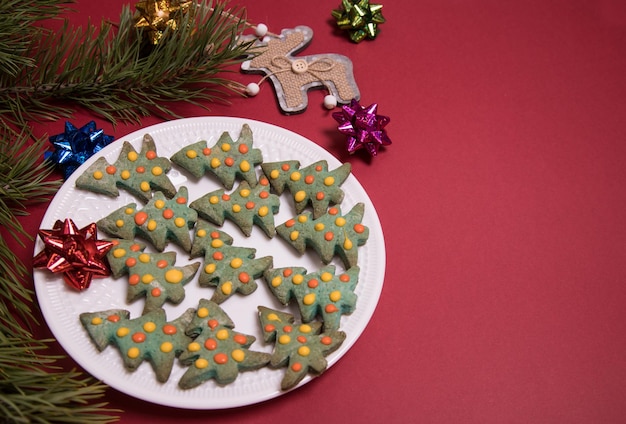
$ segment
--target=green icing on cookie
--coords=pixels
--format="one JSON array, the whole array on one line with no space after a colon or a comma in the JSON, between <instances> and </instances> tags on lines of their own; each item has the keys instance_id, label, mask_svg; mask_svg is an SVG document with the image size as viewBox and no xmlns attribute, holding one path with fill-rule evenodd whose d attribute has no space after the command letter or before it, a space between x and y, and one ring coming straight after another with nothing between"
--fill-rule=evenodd
<instances>
[{"instance_id":1,"label":"green icing on cookie","mask_svg":"<svg viewBox=\"0 0 626 424\"><path fill-rule=\"evenodd\" d=\"M339 256L347 269L358 264L358 247L365 244L369 235L369 228L361 224L364 213L364 203L357 203L348 214L342 216L340 207L332 207L323 215L316 219L307 211L277 227L275 231L302 255L308 247L313 248L325 264L329 264L335 255Z\"/></svg>"},{"instance_id":2,"label":"green icing on cookie","mask_svg":"<svg viewBox=\"0 0 626 424\"><path fill-rule=\"evenodd\" d=\"M176 257L176 252L154 253L144 253L145 245L137 242L126 240L114 240L114 247L107 253L107 257L113 278L118 278L123 275L128 275L127 301L132 302L142 297L146 298L143 313L161 308L167 301L178 305L185 297L184 286L194 277L200 265L199 261L182 267L175 267Z\"/></svg>"},{"instance_id":3,"label":"green icing on cookie","mask_svg":"<svg viewBox=\"0 0 626 424\"><path fill-rule=\"evenodd\" d=\"M280 195L286 189L291 193L296 213L301 213L308 205L312 205L314 218L321 216L326 212L330 204L340 204L345 194L340 187L350 174L351 166L348 162L329 172L327 162L322 160L300 169L300 162L292 161L265 163L260 166L267 177L273 189Z\"/></svg>"},{"instance_id":4,"label":"green icing on cookie","mask_svg":"<svg viewBox=\"0 0 626 424\"><path fill-rule=\"evenodd\" d=\"M207 222L200 220L196 226L194 242L192 248L192 257L204 256L204 266L200 269L199 280L199 285L203 287L212 286L216 288L211 300L220 304L236 293L248 295L254 292L257 288L256 279L262 276L263 272L272 266L273 261L271 256L255 259L256 249L243 247L236 247L232 246L233 239L227 234L218 230Z\"/></svg>"},{"instance_id":5,"label":"green icing on cookie","mask_svg":"<svg viewBox=\"0 0 626 424\"><path fill-rule=\"evenodd\" d=\"M104 350L109 344L117 347L121 355L125 367L130 371L136 370L143 361L148 361L151 365L159 382L164 382L169 379L175 358L180 355L193 339L185 334L185 329L193 317L194 309L189 309L178 318L170 322L166 322L166 312L162 309L158 309L134 319L129 319L130 315L129 311L112 309L107 311L84 313L80 314L80 321L99 351Z\"/></svg>"},{"instance_id":6,"label":"green icing on cookie","mask_svg":"<svg viewBox=\"0 0 626 424\"><path fill-rule=\"evenodd\" d=\"M308 273L304 267L291 267L271 269L264 273L264 278L269 288L273 294L282 304L287 305L293 300L297 303L303 322L312 322L318 315L323 319L325 331L335 331L339 329L341 316L352 313L356 307L357 297L354 292L359 276L359 267L355 266L340 274L336 275L336 266L329 265L314 273Z\"/></svg>"},{"instance_id":7,"label":"green icing on cookie","mask_svg":"<svg viewBox=\"0 0 626 424\"><path fill-rule=\"evenodd\" d=\"M207 173L215 176L228 190L233 187L236 178L244 179L251 187L257 185L257 178L254 167L262 162L262 154L260 150L253 148L253 135L249 125L243 124L239 138L235 143L228 132L223 132L216 144L209 148L206 141L200 141L183 148L171 157L171 161L189 172L198 179Z\"/></svg>"},{"instance_id":8,"label":"green icing on cookie","mask_svg":"<svg viewBox=\"0 0 626 424\"><path fill-rule=\"evenodd\" d=\"M277 368L286 367L285 373L281 383L281 390L288 390L294 387L308 374L318 375L324 372L328 365L325 357L340 347L347 335L341 331L336 331L320 333L322 325L319 321L303 324L296 324L293 315L264 307L258 306L259 316L265 343L274 342L274 346L270 362L270 366Z\"/></svg>"},{"instance_id":9,"label":"green icing on cookie","mask_svg":"<svg viewBox=\"0 0 626 424\"><path fill-rule=\"evenodd\" d=\"M274 215L278 213L280 204L278 196L270 193L270 186L267 178L262 178L256 186L252 187L245 181L240 184L236 190L229 194L222 189L211 192L192 202L189 206L198 212L199 216L217 225L221 226L227 218L238 226L246 236L250 236L254 224L263 230L268 237L273 237L276 232L274 220Z\"/></svg>"},{"instance_id":10,"label":"green icing on cookie","mask_svg":"<svg viewBox=\"0 0 626 424\"><path fill-rule=\"evenodd\" d=\"M169 240L180 246L188 253L191 249L191 238L188 230L194 227L197 217L197 213L187 205L188 197L188 190L183 185L172 199L166 199L162 193L157 192L152 199L145 207L139 210L134 202L115 211L97 222L98 229L114 237L131 240L138 236L148 241L159 251L163 251Z\"/></svg>"},{"instance_id":11,"label":"green icing on cookie","mask_svg":"<svg viewBox=\"0 0 626 424\"><path fill-rule=\"evenodd\" d=\"M270 354L248 350L256 339L255 337L234 331L234 324L225 312L215 303L205 299L201 299L193 319L187 328L187 334L195 338L180 356L181 363L189 367L179 382L179 386L183 389L191 389L213 378L219 385L226 385L235 381L240 372L258 369L268 364L270 360Z\"/></svg>"},{"instance_id":12,"label":"green icing on cookie","mask_svg":"<svg viewBox=\"0 0 626 424\"><path fill-rule=\"evenodd\" d=\"M99 157L76 181L76 187L113 197L119 196L119 187L137 196L144 203L151 199L153 191L160 191L170 198L177 192L175 188L167 175L171 168L171 162L166 158L157 156L156 145L150 134L146 134L143 138L141 151L137 152L129 142L124 142L119 156L116 162L109 164L104 157Z\"/></svg>"}]
</instances>

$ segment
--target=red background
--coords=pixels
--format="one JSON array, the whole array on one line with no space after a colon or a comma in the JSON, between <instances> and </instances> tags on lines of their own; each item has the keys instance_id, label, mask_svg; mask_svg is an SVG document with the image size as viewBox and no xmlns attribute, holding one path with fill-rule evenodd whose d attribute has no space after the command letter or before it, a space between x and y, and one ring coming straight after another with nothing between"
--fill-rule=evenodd
<instances>
[{"instance_id":1,"label":"red background","mask_svg":"<svg viewBox=\"0 0 626 424\"><path fill-rule=\"evenodd\" d=\"M303 24L314 28L314 41L303 53L341 53L352 58L363 104L379 103L378 113L392 117L387 129L393 143L372 161L365 155L348 156L330 113L321 106L323 91L311 92L308 111L298 116L281 115L270 84L262 86L261 93L253 99L231 98L231 105L210 105L210 111L184 105L176 110L183 116L226 115L261 120L300 133L349 163L377 208L386 238L387 271L380 303L368 327L352 349L322 377L289 394L261 404L230 410L208 411L178 410L145 403L110 389L106 395L111 407L122 409L121 423L279 422L492 423L614 423L626 421L626 224L624 219L626 170L626 4L620 0L503 1L499 0L399 0L382 3L386 21L377 40L354 44L335 29L330 13L340 1L237 0L230 4L246 6L250 22L265 22L273 32ZM79 2L70 18L77 25L118 17L124 1ZM141 125L112 125L96 117L99 127L118 139L135 130L161 121L145 118ZM35 235L46 206L29 208L31 215L22 222ZM63 133L63 121L33 125L37 135ZM95 117L79 112L70 120L79 127ZM232 78L247 84L259 77L234 73ZM33 242L19 252L24 261L31 261ZM42 324L41 337L50 335Z\"/></svg>"}]
</instances>

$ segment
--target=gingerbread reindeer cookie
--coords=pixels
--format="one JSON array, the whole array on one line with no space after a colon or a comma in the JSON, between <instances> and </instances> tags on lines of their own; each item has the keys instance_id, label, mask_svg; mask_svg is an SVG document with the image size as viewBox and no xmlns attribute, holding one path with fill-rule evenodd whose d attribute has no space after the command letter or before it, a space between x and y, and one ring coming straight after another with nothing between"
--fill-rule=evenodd
<instances>
[{"instance_id":1,"label":"gingerbread reindeer cookie","mask_svg":"<svg viewBox=\"0 0 626 424\"><path fill-rule=\"evenodd\" d=\"M313 32L311 28L304 26L299 26L293 29L286 29L282 31L280 36L267 36L262 40L255 42L252 50L257 56L242 63L241 68L243 72L265 74L261 82L267 79L271 80L275 89L280 108L285 114L300 113L307 109L308 101L308 90L316 88L326 88L329 93L324 102L327 108L331 109L337 104L347 104L354 99L359 99L360 95L353 73L352 62L346 56L331 53L302 56L294 56L309 45L313 36ZM253 83L248 85L248 94L254 96L259 92L259 84Z\"/></svg>"}]
</instances>

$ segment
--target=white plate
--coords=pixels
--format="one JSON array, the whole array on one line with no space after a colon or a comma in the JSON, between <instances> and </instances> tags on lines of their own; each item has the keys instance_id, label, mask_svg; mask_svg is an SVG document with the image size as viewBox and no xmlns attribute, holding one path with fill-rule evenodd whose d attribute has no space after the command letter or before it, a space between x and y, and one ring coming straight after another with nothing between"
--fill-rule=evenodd
<instances>
[{"instance_id":1,"label":"white plate","mask_svg":"<svg viewBox=\"0 0 626 424\"><path fill-rule=\"evenodd\" d=\"M240 373L236 381L228 386L219 386L212 379L191 390L178 389L177 384L185 369L176 361L168 383L158 383L149 364L145 362L133 373L124 368L118 349L111 345L99 353L78 320L79 313L118 308L130 310L132 319L140 315L145 301L126 302L126 277L94 279L87 291L77 292L67 287L61 277L37 268L33 273L37 297L46 321L58 341L72 358L88 372L117 390L147 401L168 406L195 409L217 409L243 406L277 397L283 393L279 388L284 370L264 369ZM228 131L236 141L242 126L246 122L253 130L254 146L262 150L265 162L298 159L303 167L322 159L326 159L331 170L342 164L321 147L301 136L279 127L247 119L220 117L204 117L177 120L148 127L119 139L91 158L69 178L53 199L39 228L51 229L57 219L71 218L81 228L104 217L121 206L138 201L125 191L116 199L76 189L74 180L99 157L104 156L110 164L117 160L123 140L128 141L139 151L144 133L150 133L156 142L158 156L169 157L186 145L204 139L212 146L222 132ZM366 203L363 223L371 230L368 241L359 251L360 278L356 288L358 298L356 311L342 318L341 328L348 335L341 347L327 358L330 366L338 361L359 338L373 314L382 289L386 258L382 229L374 206L363 188L351 174L342 186L346 196L340 207L345 214L358 202ZM251 350L271 352L272 345L263 343L256 306L262 305L295 313L299 317L296 309L284 307L277 302L263 281L259 279L257 291L247 297L236 295L226 300L221 306L234 321L235 330L258 337ZM221 228L234 238L233 245L257 248L256 257L273 255L274 267L303 266L313 273L322 265L314 252L300 256L286 244L277 238L270 240L255 226L250 237L246 237L229 221ZM168 175L176 187L188 186L190 202L209 192L223 187L214 179L206 176L198 180L187 177L175 167ZM174 319L188 308L197 306L199 298L210 298L215 288L200 288L196 278L186 285L186 298L180 305L164 305L169 320ZM282 194L279 214L274 218L277 226L295 215L291 199ZM199 258L189 261L186 254L170 243L167 249L177 251L177 267L203 259ZM43 250L43 243L38 239L34 253ZM299 386L310 381L312 377L306 376ZM106 238L106 234L99 232L99 239ZM344 268L337 261L338 272Z\"/></svg>"}]
</instances>

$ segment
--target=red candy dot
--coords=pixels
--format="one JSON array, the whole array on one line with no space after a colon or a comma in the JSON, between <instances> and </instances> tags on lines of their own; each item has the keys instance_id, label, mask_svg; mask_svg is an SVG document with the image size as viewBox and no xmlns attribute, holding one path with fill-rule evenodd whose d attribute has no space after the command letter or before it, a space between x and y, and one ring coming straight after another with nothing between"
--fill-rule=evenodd
<instances>
[{"instance_id":1,"label":"red candy dot","mask_svg":"<svg viewBox=\"0 0 626 424\"><path fill-rule=\"evenodd\" d=\"M250 209L254 209L255 205L256 204L252 201L250 201L245 204L245 206L246 208L250 210Z\"/></svg>"},{"instance_id":2,"label":"red candy dot","mask_svg":"<svg viewBox=\"0 0 626 424\"><path fill-rule=\"evenodd\" d=\"M287 333L290 333L293 329L293 327L289 325L287 325L283 327L283 331Z\"/></svg>"},{"instance_id":3,"label":"red candy dot","mask_svg":"<svg viewBox=\"0 0 626 424\"><path fill-rule=\"evenodd\" d=\"M288 228L293 227L295 225L296 221L293 219L289 219L289 220L285 222L285 226Z\"/></svg>"},{"instance_id":4,"label":"red candy dot","mask_svg":"<svg viewBox=\"0 0 626 424\"><path fill-rule=\"evenodd\" d=\"M215 350L217 347L217 341L213 339L210 338L205 341L204 345L207 350Z\"/></svg>"},{"instance_id":5,"label":"red candy dot","mask_svg":"<svg viewBox=\"0 0 626 424\"><path fill-rule=\"evenodd\" d=\"M138 244L133 244L132 246L131 244L130 250L134 252L137 252L141 250L141 246Z\"/></svg>"},{"instance_id":6,"label":"red candy dot","mask_svg":"<svg viewBox=\"0 0 626 424\"><path fill-rule=\"evenodd\" d=\"M171 219L174 215L174 213L172 209L165 209L162 214L165 219Z\"/></svg>"},{"instance_id":7,"label":"red candy dot","mask_svg":"<svg viewBox=\"0 0 626 424\"><path fill-rule=\"evenodd\" d=\"M325 233L324 238L326 241L332 241L334 237L334 233L330 232L326 232L328 233Z\"/></svg>"},{"instance_id":8,"label":"red candy dot","mask_svg":"<svg viewBox=\"0 0 626 424\"><path fill-rule=\"evenodd\" d=\"M276 328L275 326L271 324L267 324L266 326L265 324L264 331L267 332L273 332L277 329Z\"/></svg>"},{"instance_id":9,"label":"red candy dot","mask_svg":"<svg viewBox=\"0 0 626 424\"><path fill-rule=\"evenodd\" d=\"M156 264L158 268L163 268L167 267L168 263L166 260L158 260Z\"/></svg>"},{"instance_id":10,"label":"red candy dot","mask_svg":"<svg viewBox=\"0 0 626 424\"><path fill-rule=\"evenodd\" d=\"M231 200L230 199L230 195L226 194L223 194L222 196L222 200L227 201Z\"/></svg>"},{"instance_id":11,"label":"red candy dot","mask_svg":"<svg viewBox=\"0 0 626 424\"><path fill-rule=\"evenodd\" d=\"M229 157L227 157L224 161L224 162L227 166L231 167L233 166L235 162L233 158Z\"/></svg>"},{"instance_id":12,"label":"red candy dot","mask_svg":"<svg viewBox=\"0 0 626 424\"><path fill-rule=\"evenodd\" d=\"M146 152L146 158L150 160L152 160L156 158L157 156L156 152L151 150L150 150Z\"/></svg>"},{"instance_id":13,"label":"red candy dot","mask_svg":"<svg viewBox=\"0 0 626 424\"><path fill-rule=\"evenodd\" d=\"M262 199L267 199L269 196L269 192L265 191L261 191L259 194L259 197Z\"/></svg>"},{"instance_id":14,"label":"red candy dot","mask_svg":"<svg viewBox=\"0 0 626 424\"><path fill-rule=\"evenodd\" d=\"M105 170L107 174L114 175L116 171L117 170L115 166L111 165L108 165Z\"/></svg>"},{"instance_id":15,"label":"red candy dot","mask_svg":"<svg viewBox=\"0 0 626 424\"><path fill-rule=\"evenodd\" d=\"M338 310L336 306L332 304L328 304L327 306L326 304L325 311L327 313L333 313L338 311Z\"/></svg>"},{"instance_id":16,"label":"red candy dot","mask_svg":"<svg viewBox=\"0 0 626 424\"><path fill-rule=\"evenodd\" d=\"M328 336L325 336L320 339L321 343L325 345L330 345L332 342L332 338Z\"/></svg>"},{"instance_id":17,"label":"red candy dot","mask_svg":"<svg viewBox=\"0 0 626 424\"><path fill-rule=\"evenodd\" d=\"M132 334L132 340L136 343L143 343L146 339L146 335L143 333L139 332Z\"/></svg>"},{"instance_id":18,"label":"red candy dot","mask_svg":"<svg viewBox=\"0 0 626 424\"><path fill-rule=\"evenodd\" d=\"M177 199L176 197L176 202L179 204L185 204L187 202L187 198L182 197L178 197Z\"/></svg>"},{"instance_id":19,"label":"red candy dot","mask_svg":"<svg viewBox=\"0 0 626 424\"><path fill-rule=\"evenodd\" d=\"M141 166L139 166L136 168L136 172L141 174L145 172L145 167Z\"/></svg>"},{"instance_id":20,"label":"red candy dot","mask_svg":"<svg viewBox=\"0 0 626 424\"><path fill-rule=\"evenodd\" d=\"M284 277L288 277L292 275L293 271L292 269L288 268L283 271L283 275Z\"/></svg>"},{"instance_id":21,"label":"red candy dot","mask_svg":"<svg viewBox=\"0 0 626 424\"><path fill-rule=\"evenodd\" d=\"M296 363L292 364L291 368L294 372L298 372L302 370L302 364L300 363Z\"/></svg>"},{"instance_id":22,"label":"red candy dot","mask_svg":"<svg viewBox=\"0 0 626 424\"><path fill-rule=\"evenodd\" d=\"M311 184L313 183L315 179L314 176L311 175L307 175L305 178L305 183L307 184Z\"/></svg>"},{"instance_id":23,"label":"red candy dot","mask_svg":"<svg viewBox=\"0 0 626 424\"><path fill-rule=\"evenodd\" d=\"M324 199L325 198L325 194L322 192L318 192L316 195L316 199L320 201Z\"/></svg>"},{"instance_id":24,"label":"red candy dot","mask_svg":"<svg viewBox=\"0 0 626 424\"><path fill-rule=\"evenodd\" d=\"M214 259L219 261L223 260L224 256L222 252L214 252L212 256L213 258Z\"/></svg>"},{"instance_id":25,"label":"red candy dot","mask_svg":"<svg viewBox=\"0 0 626 424\"><path fill-rule=\"evenodd\" d=\"M228 356L224 353L219 353L215 355L213 359L214 359L215 363L220 364L226 364L228 361Z\"/></svg>"},{"instance_id":26,"label":"red candy dot","mask_svg":"<svg viewBox=\"0 0 626 424\"><path fill-rule=\"evenodd\" d=\"M261 177L259 181L259 182L262 186L266 186L269 185L269 180L265 177Z\"/></svg>"},{"instance_id":27,"label":"red candy dot","mask_svg":"<svg viewBox=\"0 0 626 424\"><path fill-rule=\"evenodd\" d=\"M283 164L281 167L282 170L286 172L287 171L290 169L290 165L288 164Z\"/></svg>"},{"instance_id":28,"label":"red candy dot","mask_svg":"<svg viewBox=\"0 0 626 424\"><path fill-rule=\"evenodd\" d=\"M211 149L207 147L202 150L203 155L207 156L211 154Z\"/></svg>"},{"instance_id":29,"label":"red candy dot","mask_svg":"<svg viewBox=\"0 0 626 424\"><path fill-rule=\"evenodd\" d=\"M173 335L177 333L177 329L174 325L168 324L167 324L163 326L162 330L164 334L169 335Z\"/></svg>"},{"instance_id":30,"label":"red candy dot","mask_svg":"<svg viewBox=\"0 0 626 424\"><path fill-rule=\"evenodd\" d=\"M214 319L210 319L207 323L208 327L212 329L216 328L219 324L219 322L218 321Z\"/></svg>"},{"instance_id":31,"label":"red candy dot","mask_svg":"<svg viewBox=\"0 0 626 424\"><path fill-rule=\"evenodd\" d=\"M135 220L136 225L140 226L144 224L148 218L148 214L145 212L141 211L137 213L136 213L134 217L134 222Z\"/></svg>"},{"instance_id":32,"label":"red candy dot","mask_svg":"<svg viewBox=\"0 0 626 424\"><path fill-rule=\"evenodd\" d=\"M243 144L242 144L240 145L239 145L238 149L241 154L245 154L248 153L249 149L247 145Z\"/></svg>"},{"instance_id":33,"label":"red candy dot","mask_svg":"<svg viewBox=\"0 0 626 424\"><path fill-rule=\"evenodd\" d=\"M247 337L243 335L239 334L238 334L234 336L233 340L237 343L241 345L244 345L247 341Z\"/></svg>"},{"instance_id":34,"label":"red candy dot","mask_svg":"<svg viewBox=\"0 0 626 424\"><path fill-rule=\"evenodd\" d=\"M115 314L113 315L109 315L107 318L108 321L115 323L119 321L120 320L120 316Z\"/></svg>"},{"instance_id":35,"label":"red candy dot","mask_svg":"<svg viewBox=\"0 0 626 424\"><path fill-rule=\"evenodd\" d=\"M315 169L317 172L321 172L323 169L321 165L317 165L315 168Z\"/></svg>"},{"instance_id":36,"label":"red candy dot","mask_svg":"<svg viewBox=\"0 0 626 424\"><path fill-rule=\"evenodd\" d=\"M320 282L316 279L311 279L307 284L309 288L314 288L318 287L319 283Z\"/></svg>"},{"instance_id":37,"label":"red candy dot","mask_svg":"<svg viewBox=\"0 0 626 424\"><path fill-rule=\"evenodd\" d=\"M354 227L354 231L359 234L364 232L365 231L365 227L361 224L355 224Z\"/></svg>"},{"instance_id":38,"label":"red candy dot","mask_svg":"<svg viewBox=\"0 0 626 424\"><path fill-rule=\"evenodd\" d=\"M136 265L137 262L135 258L128 258L125 262L125 263L128 267L132 267Z\"/></svg>"},{"instance_id":39,"label":"red candy dot","mask_svg":"<svg viewBox=\"0 0 626 424\"><path fill-rule=\"evenodd\" d=\"M340 212L339 211L337 208L333 207L329 209L328 213L331 215L336 215Z\"/></svg>"},{"instance_id":40,"label":"red candy dot","mask_svg":"<svg viewBox=\"0 0 626 424\"><path fill-rule=\"evenodd\" d=\"M162 293L161 289L157 288L153 288L151 291L151 296L154 297L160 297Z\"/></svg>"},{"instance_id":41,"label":"red candy dot","mask_svg":"<svg viewBox=\"0 0 626 424\"><path fill-rule=\"evenodd\" d=\"M340 281L346 283L350 281L350 276L347 274L341 274L339 278Z\"/></svg>"},{"instance_id":42,"label":"red candy dot","mask_svg":"<svg viewBox=\"0 0 626 424\"><path fill-rule=\"evenodd\" d=\"M133 285L137 285L140 281L140 277L138 274L134 274L129 277L129 284L135 286Z\"/></svg>"},{"instance_id":43,"label":"red candy dot","mask_svg":"<svg viewBox=\"0 0 626 424\"><path fill-rule=\"evenodd\" d=\"M219 232L215 231L213 231L213 233L212 231L210 235L211 237L211 238L215 239L219 239L220 235Z\"/></svg>"},{"instance_id":44,"label":"red candy dot","mask_svg":"<svg viewBox=\"0 0 626 424\"><path fill-rule=\"evenodd\" d=\"M249 283L250 279L250 275L249 274L245 272L241 272L238 276L239 281L245 284Z\"/></svg>"},{"instance_id":45,"label":"red candy dot","mask_svg":"<svg viewBox=\"0 0 626 424\"><path fill-rule=\"evenodd\" d=\"M302 336L298 336L297 339L298 342L302 343L306 343L307 341L306 337Z\"/></svg>"}]
</instances>

